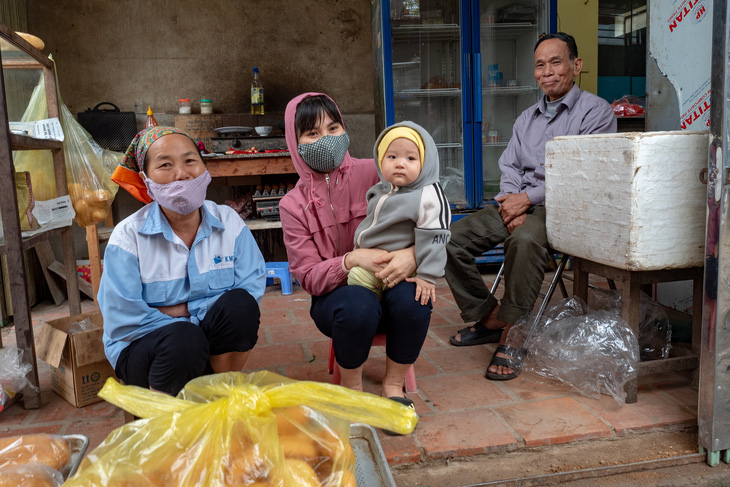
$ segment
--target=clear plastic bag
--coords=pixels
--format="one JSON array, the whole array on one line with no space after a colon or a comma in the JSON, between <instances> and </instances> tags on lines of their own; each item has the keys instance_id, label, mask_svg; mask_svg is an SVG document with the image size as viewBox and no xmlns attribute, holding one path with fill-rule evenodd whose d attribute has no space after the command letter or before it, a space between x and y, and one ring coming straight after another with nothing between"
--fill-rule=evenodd
<instances>
[{"instance_id":1,"label":"clear plastic bag","mask_svg":"<svg viewBox=\"0 0 730 487\"><path fill-rule=\"evenodd\" d=\"M19 435L0 438L0 469L33 463L42 464L52 469L60 471L67 467L71 459L71 448L67 439L59 435L47 434L37 434Z\"/></svg>"},{"instance_id":2,"label":"clear plastic bag","mask_svg":"<svg viewBox=\"0 0 730 487\"><path fill-rule=\"evenodd\" d=\"M640 356L641 361L647 361L668 358L671 347L672 328L664 307L652 299L645 293L641 291L640 296L639 336ZM590 304L592 309L604 309L620 316L622 302L620 292L614 291L597 290L589 295Z\"/></svg>"},{"instance_id":3,"label":"clear plastic bag","mask_svg":"<svg viewBox=\"0 0 730 487\"><path fill-rule=\"evenodd\" d=\"M593 311L579 298L573 297L548 308L538 322L534 324L534 316L520 320L508 333L507 345L522 351L523 359L523 370L528 370L548 378L557 380L569 386L581 394L597 400L603 391L609 394L622 406L626 398L624 384L638 376L639 348L635 334L614 309Z\"/></svg>"},{"instance_id":4,"label":"clear plastic bag","mask_svg":"<svg viewBox=\"0 0 730 487\"><path fill-rule=\"evenodd\" d=\"M6 348L0 348L0 412L4 409L9 400L13 398L17 392L21 390L29 383L27 375L32 369L30 364L22 362L23 351L14 346L10 346Z\"/></svg>"},{"instance_id":5,"label":"clear plastic bag","mask_svg":"<svg viewBox=\"0 0 730 487\"><path fill-rule=\"evenodd\" d=\"M31 463L10 467L0 469L0 487L40 486L55 487L61 486L64 482L63 475L58 471L39 463Z\"/></svg>"},{"instance_id":6,"label":"clear plastic bag","mask_svg":"<svg viewBox=\"0 0 730 487\"><path fill-rule=\"evenodd\" d=\"M672 329L666 312L662 306L653 300L646 294L642 292L640 300L640 315L639 338L641 361L647 361L659 359L664 359L668 357L671 346Z\"/></svg>"},{"instance_id":7,"label":"clear plastic bag","mask_svg":"<svg viewBox=\"0 0 730 487\"><path fill-rule=\"evenodd\" d=\"M617 117L637 117L644 116L644 110L646 98L644 97L638 97L630 95L625 95L619 99L614 101L611 105Z\"/></svg>"},{"instance_id":8,"label":"clear plastic bag","mask_svg":"<svg viewBox=\"0 0 730 487\"><path fill-rule=\"evenodd\" d=\"M62 100L59 88L58 99L61 125L65 136L63 144L69 194L76 213L75 221L81 226L93 225L104 220L109 211L118 187L111 179L111 175L123 158L123 154L102 149L75 119ZM16 170L30 172L35 199L42 201L56 198L55 180L52 156L49 151L17 151L12 154ZM45 83L42 76L38 84L35 88L28 106L22 118L23 122L42 120L48 118Z\"/></svg>"},{"instance_id":9,"label":"clear plastic bag","mask_svg":"<svg viewBox=\"0 0 730 487\"><path fill-rule=\"evenodd\" d=\"M96 328L91 322L89 318L84 319L73 323L69 325L69 334L72 334L91 330Z\"/></svg>"},{"instance_id":10,"label":"clear plastic bag","mask_svg":"<svg viewBox=\"0 0 730 487\"><path fill-rule=\"evenodd\" d=\"M355 487L354 454L349 444L349 421L362 422L402 433L410 433L416 425L417 417L414 411L390 400L328 384L312 382L297 382L267 371L250 374L232 373L210 375L193 380L175 397L133 386L122 386L112 379L108 379L99 396L143 419L128 424L112 432L103 443L83 460L77 473L67 482L67 486L174 485L328 486Z\"/></svg>"}]
</instances>

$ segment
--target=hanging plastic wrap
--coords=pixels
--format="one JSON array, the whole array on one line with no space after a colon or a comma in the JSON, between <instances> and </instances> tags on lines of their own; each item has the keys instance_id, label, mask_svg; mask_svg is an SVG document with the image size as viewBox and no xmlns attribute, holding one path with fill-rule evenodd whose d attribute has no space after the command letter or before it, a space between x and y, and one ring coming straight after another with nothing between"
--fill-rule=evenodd
<instances>
[{"instance_id":1,"label":"hanging plastic wrap","mask_svg":"<svg viewBox=\"0 0 730 487\"><path fill-rule=\"evenodd\" d=\"M123 158L123 154L102 149L76 120L63 102L59 88L58 99L61 125L64 133L63 145L69 193L76 213L75 221L81 226L93 225L104 220L109 211L118 187L111 179L111 175ZM41 201L56 198L56 191L53 162L50 151L17 151L12 154L16 170L30 172L35 199ZM41 120L48 118L45 81L42 76L34 91L21 121L26 122Z\"/></svg>"},{"instance_id":2,"label":"hanging plastic wrap","mask_svg":"<svg viewBox=\"0 0 730 487\"><path fill-rule=\"evenodd\" d=\"M0 411L2 411L17 392L21 391L26 385L30 384L27 378L28 373L32 370L32 365L22 362L23 351L14 346L10 346L5 348L0 348Z\"/></svg>"},{"instance_id":3,"label":"hanging plastic wrap","mask_svg":"<svg viewBox=\"0 0 730 487\"><path fill-rule=\"evenodd\" d=\"M555 379L569 386L581 394L596 399L604 392L609 394L622 406L627 398L623 386L629 381L636 378L638 373L639 349L637 338L626 322L622 320L616 310L603 310L593 311L579 298L573 297L547 309L538 322L534 324L534 316L521 320L509 331L507 345L523 351L523 370L528 370L548 378Z\"/></svg>"},{"instance_id":4,"label":"hanging plastic wrap","mask_svg":"<svg viewBox=\"0 0 730 487\"><path fill-rule=\"evenodd\" d=\"M314 382L297 382L267 371L250 374L236 373L215 374L194 379L175 397L133 386L122 386L112 379L107 381L99 396L141 418L112 432L100 446L86 456L77 473L64 485L71 486L114 486L129 485L174 486L202 485L211 486L300 486L356 487L354 471L355 455L349 444L349 422L361 422L402 433L409 433L415 428L417 417L414 411L391 400L329 384Z\"/></svg>"},{"instance_id":5,"label":"hanging plastic wrap","mask_svg":"<svg viewBox=\"0 0 730 487\"><path fill-rule=\"evenodd\" d=\"M663 306L653 300L645 293L641 291L640 296L639 323L639 341L641 361L647 361L668 358L671 347L672 330L667 314ZM610 291L599 290L591 294L589 301L592 309L603 309L615 313L620 316L622 303L621 294L616 291Z\"/></svg>"}]
</instances>

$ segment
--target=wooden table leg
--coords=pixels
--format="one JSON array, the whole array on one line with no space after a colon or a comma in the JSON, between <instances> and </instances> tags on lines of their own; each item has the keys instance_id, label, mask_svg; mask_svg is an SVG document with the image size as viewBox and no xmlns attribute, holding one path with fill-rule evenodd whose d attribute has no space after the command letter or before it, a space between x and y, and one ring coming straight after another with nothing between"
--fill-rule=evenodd
<instances>
[{"instance_id":1,"label":"wooden table leg","mask_svg":"<svg viewBox=\"0 0 730 487\"><path fill-rule=\"evenodd\" d=\"M699 357L700 355L702 328L702 319L704 307L704 278L695 278L693 281L693 296L691 349L693 354ZM699 382L700 368L698 367L693 370L693 375L692 388L696 390L699 388Z\"/></svg>"},{"instance_id":2,"label":"wooden table leg","mask_svg":"<svg viewBox=\"0 0 730 487\"><path fill-rule=\"evenodd\" d=\"M641 297L641 288L638 277L635 273L626 270L625 277L621 280L622 284L621 294L622 298L622 304L621 315L623 320L627 322L638 340L639 334L640 301ZM637 403L637 395L638 377L626 383L624 389L627 395L626 400L626 404Z\"/></svg>"},{"instance_id":3,"label":"wooden table leg","mask_svg":"<svg viewBox=\"0 0 730 487\"><path fill-rule=\"evenodd\" d=\"M573 257L571 262L573 267L573 295L580 298L587 303L588 297L588 273L583 268L582 263L582 259Z\"/></svg>"},{"instance_id":4,"label":"wooden table leg","mask_svg":"<svg viewBox=\"0 0 730 487\"><path fill-rule=\"evenodd\" d=\"M90 225L86 227L86 237L89 256L91 276L91 282L93 290L93 298L95 302L97 302L97 298L102 270L101 271L99 242L96 225Z\"/></svg>"}]
</instances>

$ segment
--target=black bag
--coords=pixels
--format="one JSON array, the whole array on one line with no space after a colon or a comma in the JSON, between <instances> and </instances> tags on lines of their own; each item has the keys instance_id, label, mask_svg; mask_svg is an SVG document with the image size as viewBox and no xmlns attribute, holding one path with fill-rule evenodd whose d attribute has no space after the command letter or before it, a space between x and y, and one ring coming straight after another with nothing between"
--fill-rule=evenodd
<instances>
[{"instance_id":1,"label":"black bag","mask_svg":"<svg viewBox=\"0 0 730 487\"><path fill-rule=\"evenodd\" d=\"M77 114L78 123L87 130L94 140L104 149L125 152L130 143L137 133L135 112L121 112L117 106L109 102L103 102L98 104L93 108ZM114 108L99 109L103 105L109 105Z\"/></svg>"}]
</instances>

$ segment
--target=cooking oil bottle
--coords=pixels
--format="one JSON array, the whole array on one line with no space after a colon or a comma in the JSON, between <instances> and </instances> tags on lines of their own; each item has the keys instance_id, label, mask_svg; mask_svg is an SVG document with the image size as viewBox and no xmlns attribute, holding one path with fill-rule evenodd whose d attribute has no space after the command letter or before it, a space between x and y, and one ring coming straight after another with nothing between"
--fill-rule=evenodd
<instances>
[{"instance_id":1,"label":"cooking oil bottle","mask_svg":"<svg viewBox=\"0 0 730 487\"><path fill-rule=\"evenodd\" d=\"M148 106L147 117L145 124L145 129L148 128L155 126L159 126L155 118L152 110L150 106Z\"/></svg>"},{"instance_id":2,"label":"cooking oil bottle","mask_svg":"<svg viewBox=\"0 0 730 487\"><path fill-rule=\"evenodd\" d=\"M254 75L253 80L251 84L251 114L258 115L264 115L264 92L262 84L259 78L259 71L258 67L254 67L253 70Z\"/></svg>"}]
</instances>

